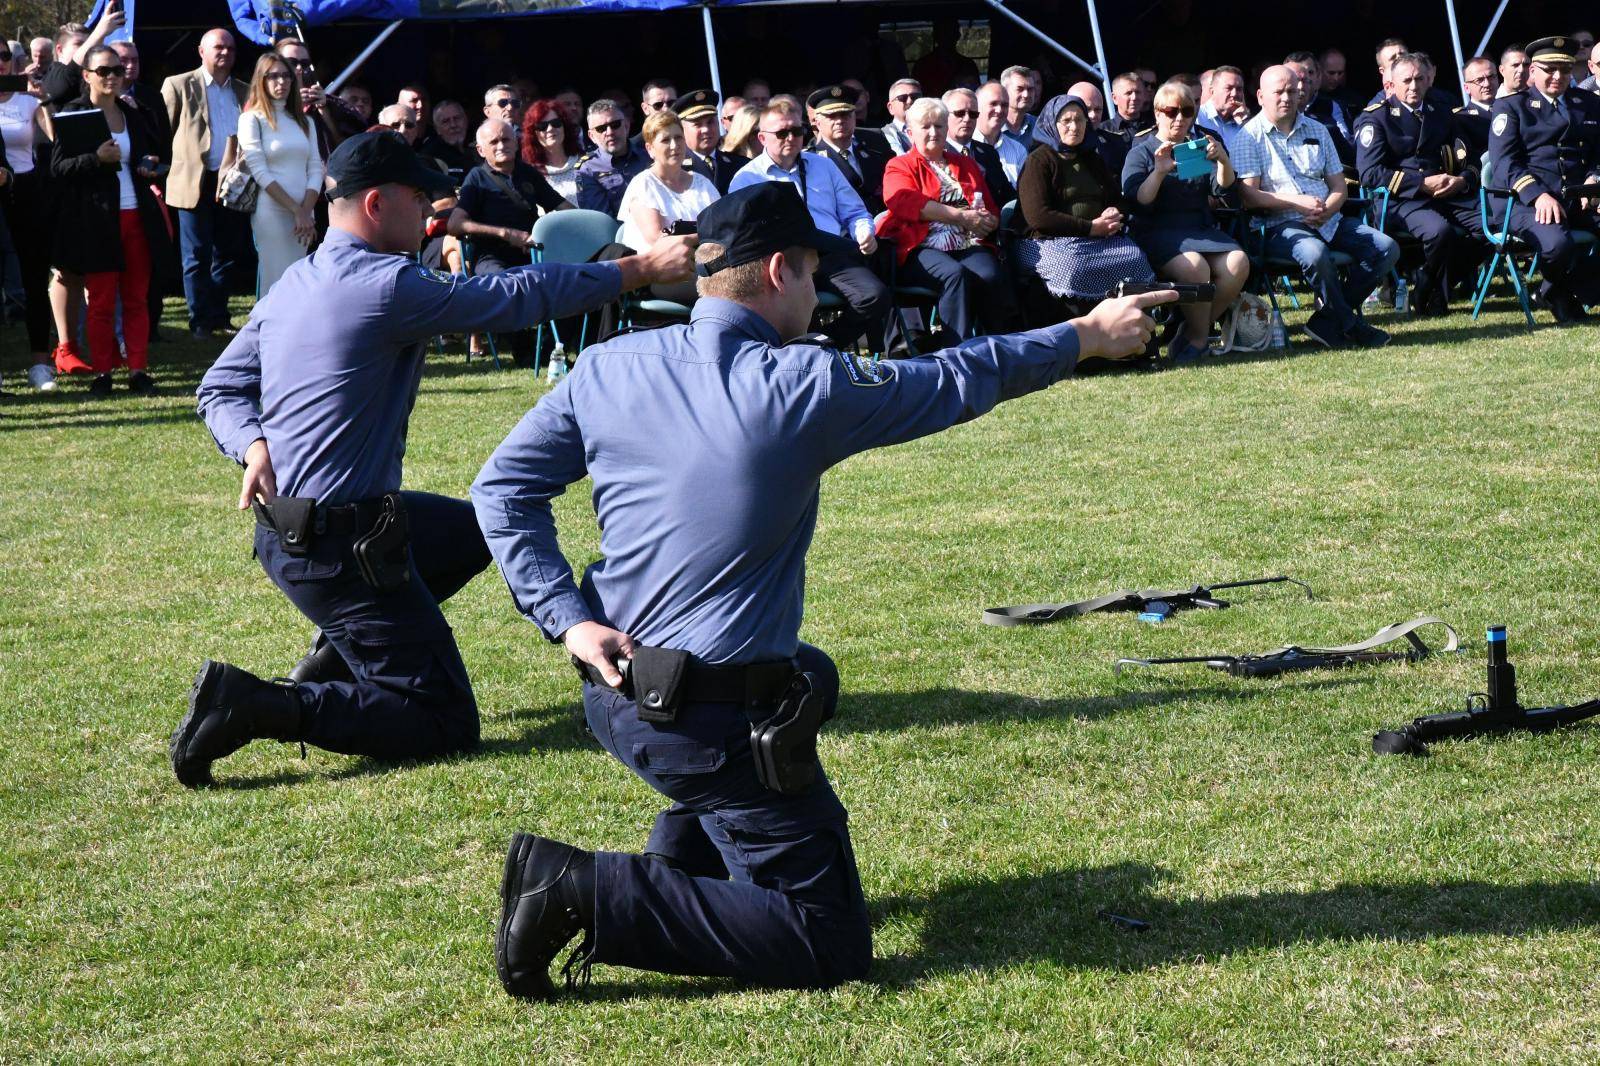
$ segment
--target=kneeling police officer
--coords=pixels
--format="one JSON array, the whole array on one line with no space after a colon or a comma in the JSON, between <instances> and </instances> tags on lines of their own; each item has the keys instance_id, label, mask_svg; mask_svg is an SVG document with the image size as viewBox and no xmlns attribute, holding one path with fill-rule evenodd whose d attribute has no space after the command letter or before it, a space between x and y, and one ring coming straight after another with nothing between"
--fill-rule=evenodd
<instances>
[{"instance_id":1,"label":"kneeling police officer","mask_svg":"<svg viewBox=\"0 0 1600 1066\"><path fill-rule=\"evenodd\" d=\"M256 513L255 554L269 577L319 630L312 650L293 670L289 684L268 683L234 666L207 660L193 685L189 708L170 738L170 757L177 778L191 788L211 782L211 765L256 737L309 743L336 752L392 759L427 758L476 746L479 719L466 669L439 605L490 563L468 502L400 489L408 417L415 402L429 339L441 333L512 330L604 306L628 288L688 276L693 248L685 239L663 239L646 254L609 264L525 267L490 277L461 280L414 263L431 197L448 192L449 180L387 131L351 137L329 155L330 231L316 253L290 267L204 377L198 391L199 409L220 449L245 467L239 507Z\"/></svg>"},{"instance_id":2,"label":"kneeling police officer","mask_svg":"<svg viewBox=\"0 0 1600 1066\"><path fill-rule=\"evenodd\" d=\"M657 819L644 854L592 853L530 834L517 834L506 857L495 956L501 983L515 997L551 996L549 964L570 939L585 934L567 966L570 981L596 961L678 974L729 976L757 984L820 987L863 976L871 959L870 928L843 807L816 759L815 736L839 698L838 672L825 652L800 642L805 557L816 524L821 474L853 453L931 434L1066 377L1079 357L1126 357L1142 352L1154 325L1143 309L1176 297L1170 291L1105 302L1083 319L1016 335L980 338L915 361L874 363L802 337L817 302L811 272L840 239L818 232L792 184L763 183L723 197L699 217L698 299L690 323L615 337L590 349L565 381L535 406L491 457L471 489L473 507L520 612L569 651L582 677L586 721L603 747L672 803ZM558 545L550 500L590 475L604 558L577 583Z\"/></svg>"}]
</instances>

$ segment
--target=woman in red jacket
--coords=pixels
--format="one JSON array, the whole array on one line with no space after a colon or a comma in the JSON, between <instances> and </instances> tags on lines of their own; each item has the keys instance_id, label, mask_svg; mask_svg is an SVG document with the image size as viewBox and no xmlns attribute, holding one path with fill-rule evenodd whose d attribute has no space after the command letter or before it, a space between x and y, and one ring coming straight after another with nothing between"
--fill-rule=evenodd
<instances>
[{"instance_id":1,"label":"woman in red jacket","mask_svg":"<svg viewBox=\"0 0 1600 1066\"><path fill-rule=\"evenodd\" d=\"M987 188L979 164L964 156L944 151L948 112L939 100L923 97L905 112L912 150L892 160L885 169L883 191L887 211L878 228L880 238L893 242L902 282L939 290L938 312L944 324L964 341L984 330L994 335L1022 328L1022 319L1011 281L990 238L998 226L1000 206Z\"/></svg>"}]
</instances>

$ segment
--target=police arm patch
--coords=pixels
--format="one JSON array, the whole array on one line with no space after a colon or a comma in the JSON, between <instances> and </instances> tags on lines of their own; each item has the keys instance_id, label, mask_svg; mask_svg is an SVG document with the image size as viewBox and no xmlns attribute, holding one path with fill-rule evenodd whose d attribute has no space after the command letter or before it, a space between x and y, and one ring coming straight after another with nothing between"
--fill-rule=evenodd
<instances>
[{"instance_id":1,"label":"police arm patch","mask_svg":"<svg viewBox=\"0 0 1600 1066\"><path fill-rule=\"evenodd\" d=\"M1375 127L1370 123L1362 126L1360 137L1360 141L1363 147L1371 147L1375 139L1376 134Z\"/></svg>"},{"instance_id":2,"label":"police arm patch","mask_svg":"<svg viewBox=\"0 0 1600 1066\"><path fill-rule=\"evenodd\" d=\"M875 361L850 352L836 350L835 354L841 365L846 377L852 385L859 387L874 387L886 384L893 375L890 363L881 360Z\"/></svg>"},{"instance_id":3,"label":"police arm patch","mask_svg":"<svg viewBox=\"0 0 1600 1066\"><path fill-rule=\"evenodd\" d=\"M1505 113L1501 113L1494 118L1491 129L1493 134L1497 136L1503 135L1509 123L1509 115Z\"/></svg>"},{"instance_id":4,"label":"police arm patch","mask_svg":"<svg viewBox=\"0 0 1600 1066\"><path fill-rule=\"evenodd\" d=\"M452 286L455 280L454 275L419 265L414 268L417 276L433 282Z\"/></svg>"}]
</instances>

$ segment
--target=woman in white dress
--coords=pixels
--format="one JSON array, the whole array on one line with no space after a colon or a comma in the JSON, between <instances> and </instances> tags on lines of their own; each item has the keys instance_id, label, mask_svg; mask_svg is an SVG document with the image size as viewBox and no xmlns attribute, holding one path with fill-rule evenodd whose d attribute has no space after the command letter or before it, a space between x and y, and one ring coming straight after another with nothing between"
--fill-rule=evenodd
<instances>
[{"instance_id":1,"label":"woman in white dress","mask_svg":"<svg viewBox=\"0 0 1600 1066\"><path fill-rule=\"evenodd\" d=\"M252 218L252 228L259 261L258 298L264 297L290 264L305 256L315 236L314 204L321 193L324 171L314 132L303 109L295 70L276 52L259 57L252 78L250 94L238 125L238 146L245 163L261 190Z\"/></svg>"},{"instance_id":2,"label":"woman in white dress","mask_svg":"<svg viewBox=\"0 0 1600 1066\"><path fill-rule=\"evenodd\" d=\"M687 148L681 121L673 110L662 110L651 114L643 125L642 138L653 165L634 177L626 188L619 209L621 224L617 242L636 252L646 250L676 225L693 223L701 212L720 197L715 185L703 176L686 169L683 164ZM652 285L651 291L656 297L688 305L695 300L695 285L692 279L686 282Z\"/></svg>"}]
</instances>

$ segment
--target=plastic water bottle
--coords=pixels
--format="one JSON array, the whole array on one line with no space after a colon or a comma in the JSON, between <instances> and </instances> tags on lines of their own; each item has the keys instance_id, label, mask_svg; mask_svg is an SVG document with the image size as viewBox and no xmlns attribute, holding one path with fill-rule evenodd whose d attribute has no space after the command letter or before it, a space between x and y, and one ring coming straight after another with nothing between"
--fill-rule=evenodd
<instances>
[{"instance_id":1,"label":"plastic water bottle","mask_svg":"<svg viewBox=\"0 0 1600 1066\"><path fill-rule=\"evenodd\" d=\"M975 192L975 196L973 206L974 210L980 211L984 211L984 203L983 192Z\"/></svg>"},{"instance_id":2,"label":"plastic water bottle","mask_svg":"<svg viewBox=\"0 0 1600 1066\"><path fill-rule=\"evenodd\" d=\"M567 375L569 367L565 351L557 351L552 357L547 370L547 380L553 384L559 381Z\"/></svg>"},{"instance_id":3,"label":"plastic water bottle","mask_svg":"<svg viewBox=\"0 0 1600 1066\"><path fill-rule=\"evenodd\" d=\"M1363 301L1363 309L1368 312L1375 311L1379 308L1381 299L1378 289L1374 289Z\"/></svg>"},{"instance_id":4,"label":"plastic water bottle","mask_svg":"<svg viewBox=\"0 0 1600 1066\"><path fill-rule=\"evenodd\" d=\"M1405 279L1401 278L1396 282L1395 289L1394 308L1397 313L1407 313L1409 309L1408 290L1408 285Z\"/></svg>"},{"instance_id":5,"label":"plastic water bottle","mask_svg":"<svg viewBox=\"0 0 1600 1066\"><path fill-rule=\"evenodd\" d=\"M1286 328L1280 312L1274 308L1271 322L1269 340L1269 347L1276 349L1286 348L1287 344Z\"/></svg>"}]
</instances>

